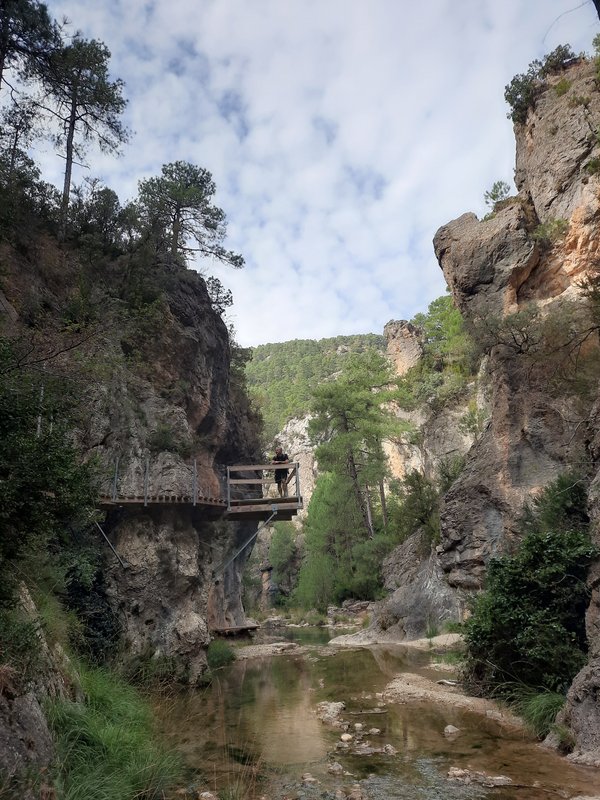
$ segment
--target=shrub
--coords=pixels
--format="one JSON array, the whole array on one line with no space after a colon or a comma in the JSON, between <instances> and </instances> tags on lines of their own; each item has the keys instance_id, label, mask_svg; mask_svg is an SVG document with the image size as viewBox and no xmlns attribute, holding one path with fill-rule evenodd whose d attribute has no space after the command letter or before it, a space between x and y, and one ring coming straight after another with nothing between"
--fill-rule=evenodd
<instances>
[{"instance_id":1,"label":"shrub","mask_svg":"<svg viewBox=\"0 0 600 800\"><path fill-rule=\"evenodd\" d=\"M499 180L494 182L491 189L484 193L484 200L486 205L490 206L493 211L497 211L497 204L509 198L510 186L504 180Z\"/></svg>"},{"instance_id":2,"label":"shrub","mask_svg":"<svg viewBox=\"0 0 600 800\"><path fill-rule=\"evenodd\" d=\"M586 172L590 175L595 175L600 173L600 157L594 157L589 160L585 166Z\"/></svg>"},{"instance_id":3,"label":"shrub","mask_svg":"<svg viewBox=\"0 0 600 800\"><path fill-rule=\"evenodd\" d=\"M569 224L566 219L554 219L538 225L532 233L532 238L538 242L543 247L550 248L564 236L568 230Z\"/></svg>"},{"instance_id":4,"label":"shrub","mask_svg":"<svg viewBox=\"0 0 600 800\"><path fill-rule=\"evenodd\" d=\"M208 664L211 669L216 669L230 664L236 659L235 654L231 646L226 642L220 639L215 639L211 641L207 650L207 658Z\"/></svg>"},{"instance_id":5,"label":"shrub","mask_svg":"<svg viewBox=\"0 0 600 800\"><path fill-rule=\"evenodd\" d=\"M557 96L560 97L564 95L568 91L572 84L569 80L564 77L556 84L555 89Z\"/></svg>"},{"instance_id":6,"label":"shrub","mask_svg":"<svg viewBox=\"0 0 600 800\"><path fill-rule=\"evenodd\" d=\"M543 85L544 79L549 75L563 69L576 58L575 54L568 45L560 45L553 51L545 56L543 61L535 60L530 63L526 73L516 75L505 88L504 96L511 109L507 116L514 122L521 124L526 122L528 110L534 105L537 96Z\"/></svg>"},{"instance_id":7,"label":"shrub","mask_svg":"<svg viewBox=\"0 0 600 800\"><path fill-rule=\"evenodd\" d=\"M566 475L551 484L525 513L521 525L524 537L515 555L492 560L489 565L486 590L475 601L472 617L465 623L467 650L465 678L471 687L485 693L502 692L515 682L541 690L564 692L586 659L585 611L590 598L585 580L588 568L597 551L590 542L583 485L572 476Z\"/></svg>"}]
</instances>

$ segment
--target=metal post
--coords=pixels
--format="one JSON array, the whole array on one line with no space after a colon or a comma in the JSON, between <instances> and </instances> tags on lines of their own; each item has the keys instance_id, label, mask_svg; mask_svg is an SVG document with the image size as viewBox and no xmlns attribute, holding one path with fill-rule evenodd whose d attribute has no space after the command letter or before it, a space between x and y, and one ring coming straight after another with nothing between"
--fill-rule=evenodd
<instances>
[{"instance_id":1,"label":"metal post","mask_svg":"<svg viewBox=\"0 0 600 800\"><path fill-rule=\"evenodd\" d=\"M295 478L296 488L296 496L299 500L300 496L300 488L299 467L299 462L295 462L296 472Z\"/></svg>"},{"instance_id":2,"label":"metal post","mask_svg":"<svg viewBox=\"0 0 600 800\"><path fill-rule=\"evenodd\" d=\"M193 483L192 490L193 506L196 506L197 502L198 487L197 486L197 460L198 459L194 458L193 463Z\"/></svg>"},{"instance_id":3,"label":"metal post","mask_svg":"<svg viewBox=\"0 0 600 800\"><path fill-rule=\"evenodd\" d=\"M231 510L231 496L230 473L230 468L228 465L227 470L227 504L228 510Z\"/></svg>"},{"instance_id":4,"label":"metal post","mask_svg":"<svg viewBox=\"0 0 600 800\"><path fill-rule=\"evenodd\" d=\"M115 460L115 469L113 481L112 494L112 500L115 501L117 500L118 476L119 460L119 456L118 455Z\"/></svg>"},{"instance_id":5,"label":"metal post","mask_svg":"<svg viewBox=\"0 0 600 800\"><path fill-rule=\"evenodd\" d=\"M148 506L148 488L149 466L149 459L147 456L145 461L144 484L144 506Z\"/></svg>"}]
</instances>

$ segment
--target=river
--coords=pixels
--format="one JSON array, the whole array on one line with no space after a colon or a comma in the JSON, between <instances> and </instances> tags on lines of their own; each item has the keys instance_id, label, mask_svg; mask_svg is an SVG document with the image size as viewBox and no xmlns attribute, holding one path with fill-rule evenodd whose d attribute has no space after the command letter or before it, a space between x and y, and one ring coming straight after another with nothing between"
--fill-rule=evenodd
<instances>
[{"instance_id":1,"label":"river","mask_svg":"<svg viewBox=\"0 0 600 800\"><path fill-rule=\"evenodd\" d=\"M314 637L308 652L235 662L216 671L211 687L165 699L158 704L163 727L172 744L181 752L190 771L190 785L217 793L225 800L270 800L336 797L350 792L353 784L360 782L363 795L371 800L458 800L462 798L494 798L498 800L533 800L596 794L600 788L600 772L572 765L519 732L501 729L495 721L475 712L421 702L384 705L378 695L396 674L409 671L439 680L441 674L430 667L431 654L396 645L342 651L318 643L324 632L304 630L303 639ZM391 745L395 752L356 756L337 749L341 732L324 725L315 714L316 704L324 700L346 702L343 720L364 725L364 730L379 729L381 733L366 737L375 746ZM511 777L513 786L496 788L460 784L447 778L451 766ZM451 740L443 735L446 725L455 725L461 732ZM335 761L349 774L335 775L327 769Z\"/></svg>"}]
</instances>

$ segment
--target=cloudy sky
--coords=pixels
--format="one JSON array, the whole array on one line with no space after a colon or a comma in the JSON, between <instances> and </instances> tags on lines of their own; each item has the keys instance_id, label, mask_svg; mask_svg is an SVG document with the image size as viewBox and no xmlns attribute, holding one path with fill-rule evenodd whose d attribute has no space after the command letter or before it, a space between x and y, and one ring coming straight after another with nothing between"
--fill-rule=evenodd
<instances>
[{"instance_id":1,"label":"cloudy sky","mask_svg":"<svg viewBox=\"0 0 600 800\"><path fill-rule=\"evenodd\" d=\"M120 159L89 153L90 175L101 177L124 201L135 196L139 179L160 173L161 164L182 158L211 170L217 185L216 203L223 208L229 221L227 246L245 256L246 268L239 272L209 263L199 265L234 291L235 303L229 315L242 345L382 330L387 320L410 318L446 289L430 243L437 227L466 211L484 214L483 193L498 179L513 181L514 140L503 97L503 86L532 60L562 43L587 52L600 25L591 2L560 0L196 0L49 0L48 7L57 19L65 15L86 37L102 39L112 51L112 73L125 81L128 100L126 122L135 134ZM62 163L49 146L41 156L48 178L60 184Z\"/></svg>"}]
</instances>

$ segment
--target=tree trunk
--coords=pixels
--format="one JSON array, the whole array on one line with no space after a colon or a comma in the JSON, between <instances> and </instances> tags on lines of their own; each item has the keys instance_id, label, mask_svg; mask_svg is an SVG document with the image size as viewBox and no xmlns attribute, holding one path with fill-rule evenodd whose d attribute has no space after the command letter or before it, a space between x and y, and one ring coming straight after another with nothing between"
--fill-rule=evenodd
<instances>
[{"instance_id":1,"label":"tree trunk","mask_svg":"<svg viewBox=\"0 0 600 800\"><path fill-rule=\"evenodd\" d=\"M380 480L379 485L380 500L381 504L383 524L385 530L387 530L388 522L387 511L387 507L384 488L384 484L383 480Z\"/></svg>"},{"instance_id":2,"label":"tree trunk","mask_svg":"<svg viewBox=\"0 0 600 800\"><path fill-rule=\"evenodd\" d=\"M368 485L365 485L365 494L367 514L368 519L369 529L371 533L371 539L374 534L373 519L372 508L370 494Z\"/></svg>"},{"instance_id":3,"label":"tree trunk","mask_svg":"<svg viewBox=\"0 0 600 800\"><path fill-rule=\"evenodd\" d=\"M363 518L365 529L369 538L373 538L373 530L369 520L368 510L366 504L360 485L357 467L352 453L348 453L348 470L351 480L355 496Z\"/></svg>"},{"instance_id":4,"label":"tree trunk","mask_svg":"<svg viewBox=\"0 0 600 800\"><path fill-rule=\"evenodd\" d=\"M65 172L61 205L60 220L60 240L63 241L66 237L67 222L73 159L73 148L77 110L77 93L75 90L71 102L71 109L68 124L68 130L66 142L66 157Z\"/></svg>"},{"instance_id":5,"label":"tree trunk","mask_svg":"<svg viewBox=\"0 0 600 800\"><path fill-rule=\"evenodd\" d=\"M178 208L175 212L173 219L172 231L171 250L171 256L175 259L178 253L178 242L179 236L181 232L181 213Z\"/></svg>"}]
</instances>

